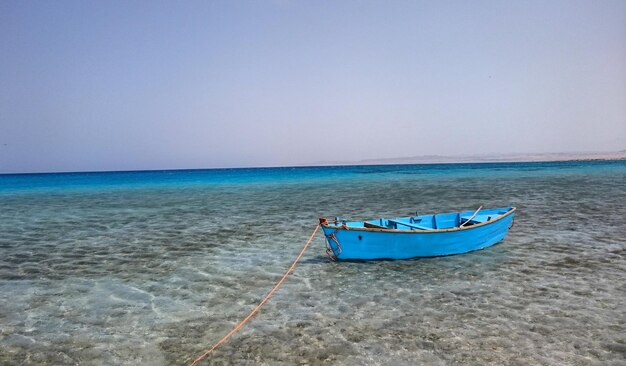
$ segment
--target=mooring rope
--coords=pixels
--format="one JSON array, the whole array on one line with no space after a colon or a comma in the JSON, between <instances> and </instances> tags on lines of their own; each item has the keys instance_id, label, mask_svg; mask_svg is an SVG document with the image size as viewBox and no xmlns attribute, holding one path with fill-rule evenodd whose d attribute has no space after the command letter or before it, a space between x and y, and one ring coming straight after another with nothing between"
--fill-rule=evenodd
<instances>
[{"instance_id":1,"label":"mooring rope","mask_svg":"<svg viewBox=\"0 0 626 366\"><path fill-rule=\"evenodd\" d=\"M318 224L295 260L281 278L272 289L251 312L232 329L232 330L205 352L188 365L193 366L204 358L225 342L234 334L241 329L246 322L252 318L277 290L282 284L304 254L308 247L312 241L320 226L319 224Z\"/></svg>"}]
</instances>

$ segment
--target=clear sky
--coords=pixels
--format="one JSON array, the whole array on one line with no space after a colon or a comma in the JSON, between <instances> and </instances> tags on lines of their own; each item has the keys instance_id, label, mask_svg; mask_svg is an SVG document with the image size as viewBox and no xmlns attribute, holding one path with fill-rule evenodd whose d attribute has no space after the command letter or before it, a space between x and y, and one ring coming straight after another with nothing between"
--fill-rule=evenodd
<instances>
[{"instance_id":1,"label":"clear sky","mask_svg":"<svg viewBox=\"0 0 626 366\"><path fill-rule=\"evenodd\" d=\"M444 155L538 152L605 151L626 149L626 1L593 0L587 1L185 1L4 1L0 1L0 172L24 172L296 165L328 160L353 160L437 154Z\"/></svg>"}]
</instances>

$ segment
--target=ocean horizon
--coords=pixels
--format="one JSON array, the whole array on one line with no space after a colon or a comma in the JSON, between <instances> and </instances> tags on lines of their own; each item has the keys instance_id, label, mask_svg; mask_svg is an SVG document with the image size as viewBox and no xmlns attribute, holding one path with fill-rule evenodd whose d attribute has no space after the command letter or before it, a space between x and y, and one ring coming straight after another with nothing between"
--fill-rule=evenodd
<instances>
[{"instance_id":1,"label":"ocean horizon","mask_svg":"<svg viewBox=\"0 0 626 366\"><path fill-rule=\"evenodd\" d=\"M60 174L93 173L149 172L180 171L217 170L244 169L270 169L293 168L315 168L361 166L400 165L435 165L458 164L525 163L561 163L585 161L617 161L626 160L626 149L617 151L591 152L530 153L506 154L462 155L457 156L439 155L432 155L386 158L338 161L322 161L298 164L272 165L228 166L200 167L192 167L129 169L110 169L88 170L83 169L73 170L0 172L0 175Z\"/></svg>"},{"instance_id":2,"label":"ocean horizon","mask_svg":"<svg viewBox=\"0 0 626 366\"><path fill-rule=\"evenodd\" d=\"M479 364L621 364L626 358L626 288L623 281L626 270L626 160L598 160L590 161L453 163L198 169L101 172L0 174L0 364L55 364L160 365L188 363L228 332L271 288L299 252L321 216L367 219L507 206L518 207L515 225L505 240L496 246L463 255L413 260L336 263L325 258L323 237L318 234L306 255L283 286L243 330L212 354L207 364Z\"/></svg>"}]
</instances>

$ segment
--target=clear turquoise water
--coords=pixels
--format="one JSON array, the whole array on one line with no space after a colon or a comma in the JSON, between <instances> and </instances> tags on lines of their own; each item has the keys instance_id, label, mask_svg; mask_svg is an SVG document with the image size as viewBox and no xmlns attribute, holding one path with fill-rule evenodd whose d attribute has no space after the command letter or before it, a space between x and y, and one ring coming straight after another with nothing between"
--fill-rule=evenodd
<instances>
[{"instance_id":1,"label":"clear turquoise water","mask_svg":"<svg viewBox=\"0 0 626 366\"><path fill-rule=\"evenodd\" d=\"M323 237L318 236L292 276L247 326L213 354L208 364L480 364L521 364L624 365L626 359L626 161L600 162L423 165L59 174L0 176L0 364L185 364L203 352L252 309L294 259L321 215L367 218L489 207L518 206L516 224L503 243L482 251L458 256L390 262L332 263L323 255Z\"/></svg>"}]
</instances>

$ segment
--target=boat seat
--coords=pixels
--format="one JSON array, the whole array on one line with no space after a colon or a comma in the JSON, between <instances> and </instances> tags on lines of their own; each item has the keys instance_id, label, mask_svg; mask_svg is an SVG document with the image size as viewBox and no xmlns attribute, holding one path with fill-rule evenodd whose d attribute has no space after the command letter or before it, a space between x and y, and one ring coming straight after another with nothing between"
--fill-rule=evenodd
<instances>
[{"instance_id":1,"label":"boat seat","mask_svg":"<svg viewBox=\"0 0 626 366\"><path fill-rule=\"evenodd\" d=\"M484 214L486 215L477 215L469 222L478 223L483 223L492 220L494 217L494 215L488 215ZM472 215L468 215L466 216L462 216L461 218L461 222L467 221L471 216Z\"/></svg>"},{"instance_id":2,"label":"boat seat","mask_svg":"<svg viewBox=\"0 0 626 366\"><path fill-rule=\"evenodd\" d=\"M389 219L388 221L397 225L401 225L406 226L410 228L421 230L433 230L433 228L415 224L411 224L405 223L398 221Z\"/></svg>"}]
</instances>

